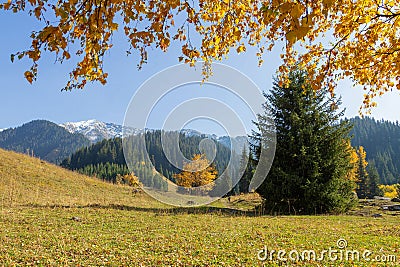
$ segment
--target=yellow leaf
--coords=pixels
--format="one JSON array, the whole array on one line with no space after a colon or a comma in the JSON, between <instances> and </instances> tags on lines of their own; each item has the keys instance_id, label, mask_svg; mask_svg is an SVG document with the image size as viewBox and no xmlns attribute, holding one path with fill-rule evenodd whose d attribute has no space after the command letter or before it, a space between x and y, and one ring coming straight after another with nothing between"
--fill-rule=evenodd
<instances>
[{"instance_id":1,"label":"yellow leaf","mask_svg":"<svg viewBox=\"0 0 400 267\"><path fill-rule=\"evenodd\" d=\"M27 81L28 81L31 85L34 77L34 76L32 72L30 71L25 71L24 75Z\"/></svg>"},{"instance_id":2,"label":"yellow leaf","mask_svg":"<svg viewBox=\"0 0 400 267\"><path fill-rule=\"evenodd\" d=\"M234 31L234 35L238 40L241 36L241 30L240 32L239 28L235 27Z\"/></svg>"},{"instance_id":3,"label":"yellow leaf","mask_svg":"<svg viewBox=\"0 0 400 267\"><path fill-rule=\"evenodd\" d=\"M291 16L295 19L301 18L300 17L303 13L303 9L304 9L302 5L300 4L296 4L290 11Z\"/></svg>"},{"instance_id":4,"label":"yellow leaf","mask_svg":"<svg viewBox=\"0 0 400 267\"><path fill-rule=\"evenodd\" d=\"M310 28L308 27L301 26L296 32L297 35L297 39L301 39L301 38L305 37L310 30Z\"/></svg>"},{"instance_id":5,"label":"yellow leaf","mask_svg":"<svg viewBox=\"0 0 400 267\"><path fill-rule=\"evenodd\" d=\"M282 13L286 13L290 11L292 7L292 4L290 3L286 3L282 4L279 8L279 9Z\"/></svg>"},{"instance_id":6,"label":"yellow leaf","mask_svg":"<svg viewBox=\"0 0 400 267\"><path fill-rule=\"evenodd\" d=\"M119 25L117 24L119 23L111 23L110 27L112 31L113 31L117 30Z\"/></svg>"},{"instance_id":7,"label":"yellow leaf","mask_svg":"<svg viewBox=\"0 0 400 267\"><path fill-rule=\"evenodd\" d=\"M238 53L240 53L246 51L246 49L244 45L243 44L241 45L236 49Z\"/></svg>"},{"instance_id":8,"label":"yellow leaf","mask_svg":"<svg viewBox=\"0 0 400 267\"><path fill-rule=\"evenodd\" d=\"M324 6L329 7L333 5L334 1L335 0L324 0L322 1Z\"/></svg>"},{"instance_id":9,"label":"yellow leaf","mask_svg":"<svg viewBox=\"0 0 400 267\"><path fill-rule=\"evenodd\" d=\"M304 26L311 26L312 22L312 20L310 16L308 16L304 18L301 20L301 25Z\"/></svg>"},{"instance_id":10,"label":"yellow leaf","mask_svg":"<svg viewBox=\"0 0 400 267\"><path fill-rule=\"evenodd\" d=\"M34 11L35 17L39 19L39 18L41 14L41 8L39 7L35 8Z\"/></svg>"},{"instance_id":11,"label":"yellow leaf","mask_svg":"<svg viewBox=\"0 0 400 267\"><path fill-rule=\"evenodd\" d=\"M71 57L70 56L69 52L65 51L63 53L63 58L64 56L67 60Z\"/></svg>"},{"instance_id":12,"label":"yellow leaf","mask_svg":"<svg viewBox=\"0 0 400 267\"><path fill-rule=\"evenodd\" d=\"M291 31L287 33L286 34L285 36L288 42L293 43L297 40L297 36L295 32L293 31Z\"/></svg>"}]
</instances>

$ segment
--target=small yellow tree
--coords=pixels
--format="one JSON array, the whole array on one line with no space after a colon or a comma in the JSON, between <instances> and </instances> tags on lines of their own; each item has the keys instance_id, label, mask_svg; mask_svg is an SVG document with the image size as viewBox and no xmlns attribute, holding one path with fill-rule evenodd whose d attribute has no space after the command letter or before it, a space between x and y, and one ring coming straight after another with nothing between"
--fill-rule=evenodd
<instances>
[{"instance_id":1,"label":"small yellow tree","mask_svg":"<svg viewBox=\"0 0 400 267\"><path fill-rule=\"evenodd\" d=\"M191 187L197 187L210 184L217 178L217 171L213 165L209 163L209 162L204 154L197 154L193 156L192 161L185 164L184 167L184 171L178 174L175 174L174 177L177 185L190 188Z\"/></svg>"},{"instance_id":2,"label":"small yellow tree","mask_svg":"<svg viewBox=\"0 0 400 267\"><path fill-rule=\"evenodd\" d=\"M123 183L136 188L141 186L141 184L137 176L135 176L134 172L131 173L123 175L118 174L116 178L117 185L118 184L123 184Z\"/></svg>"},{"instance_id":3,"label":"small yellow tree","mask_svg":"<svg viewBox=\"0 0 400 267\"><path fill-rule=\"evenodd\" d=\"M347 175L348 179L352 181L357 182L359 181L358 173L359 165L358 167L359 158L356 149L352 147L350 142L348 139L347 144L347 145L350 157L349 155L350 166L351 165L352 166L349 170Z\"/></svg>"},{"instance_id":4,"label":"small yellow tree","mask_svg":"<svg viewBox=\"0 0 400 267\"><path fill-rule=\"evenodd\" d=\"M384 197L392 198L399 197L400 195L398 191L399 186L397 185L380 185L379 187L382 191L384 195Z\"/></svg>"}]
</instances>

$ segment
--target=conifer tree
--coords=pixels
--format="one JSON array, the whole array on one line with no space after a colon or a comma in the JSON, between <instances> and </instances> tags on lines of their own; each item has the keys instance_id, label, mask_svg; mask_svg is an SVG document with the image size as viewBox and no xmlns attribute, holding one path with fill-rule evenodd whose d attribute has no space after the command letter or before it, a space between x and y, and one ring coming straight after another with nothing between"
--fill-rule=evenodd
<instances>
[{"instance_id":1,"label":"conifer tree","mask_svg":"<svg viewBox=\"0 0 400 267\"><path fill-rule=\"evenodd\" d=\"M361 146L360 146L357 151L358 157L358 174L357 191L356 191L359 198L362 199L366 198L370 196L370 190L369 192L370 186L370 181L369 176L367 170L367 166L368 164L366 160L366 153L363 147Z\"/></svg>"},{"instance_id":2,"label":"conifer tree","mask_svg":"<svg viewBox=\"0 0 400 267\"><path fill-rule=\"evenodd\" d=\"M225 171L215 182L213 187L209 194L211 197L215 197L226 196L235 195L235 190L236 186L232 188L232 183L233 183L232 178L229 174L229 171ZM233 189L226 193L226 191L230 189L229 188Z\"/></svg>"},{"instance_id":3,"label":"conifer tree","mask_svg":"<svg viewBox=\"0 0 400 267\"><path fill-rule=\"evenodd\" d=\"M252 148L257 161L261 152L260 141L272 126L268 123L273 119L275 123L277 144L275 156L271 169L263 183L256 191L265 199L265 208L271 213L310 214L332 212L343 212L354 204L354 195L355 183L346 177L351 168L350 159L350 152L348 148L348 135L350 127L346 121L339 121L344 111L338 111L339 101L332 97L324 90L314 91L310 85L311 81L306 76L305 71L298 70L290 73L289 78L290 84L281 86L276 79L271 91L265 95L267 100L264 106L265 114L259 114L257 125L258 131L253 133Z\"/></svg>"},{"instance_id":4,"label":"conifer tree","mask_svg":"<svg viewBox=\"0 0 400 267\"><path fill-rule=\"evenodd\" d=\"M375 196L382 196L382 192L379 187L380 183L380 178L377 170L374 164L372 163L371 163L367 166L367 170L370 182L369 189L370 194L369 197L372 198Z\"/></svg>"},{"instance_id":5,"label":"conifer tree","mask_svg":"<svg viewBox=\"0 0 400 267\"><path fill-rule=\"evenodd\" d=\"M239 193L247 193L249 192L249 188L250 182L252 178L253 172L253 168L254 160L251 151L247 151L246 146L247 145L244 145L241 156L239 173L243 173L241 178L238 184Z\"/></svg>"}]
</instances>

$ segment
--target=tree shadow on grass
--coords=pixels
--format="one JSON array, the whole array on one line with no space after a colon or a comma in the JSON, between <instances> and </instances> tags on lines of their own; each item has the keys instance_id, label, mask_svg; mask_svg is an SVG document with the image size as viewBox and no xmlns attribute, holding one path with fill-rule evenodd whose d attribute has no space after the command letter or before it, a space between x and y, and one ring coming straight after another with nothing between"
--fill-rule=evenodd
<instances>
[{"instance_id":1,"label":"tree shadow on grass","mask_svg":"<svg viewBox=\"0 0 400 267\"><path fill-rule=\"evenodd\" d=\"M193 214L213 214L227 216L247 216L251 217L264 215L258 209L252 210L243 210L230 208L216 207L205 206L191 207L172 207L160 208L142 207L123 205L114 204L104 205L99 204L79 205L48 205L30 204L21 205L22 207L35 208L79 208L86 209L84 208L99 209L105 209L124 210L128 211L149 212L153 213L157 215L170 215Z\"/></svg>"}]
</instances>

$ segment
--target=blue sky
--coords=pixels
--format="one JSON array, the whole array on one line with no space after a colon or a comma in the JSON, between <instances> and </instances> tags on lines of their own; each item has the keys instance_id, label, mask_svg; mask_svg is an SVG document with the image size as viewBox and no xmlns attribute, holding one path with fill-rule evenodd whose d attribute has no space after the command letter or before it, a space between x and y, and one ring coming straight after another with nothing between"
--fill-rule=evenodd
<instances>
[{"instance_id":1,"label":"blue sky","mask_svg":"<svg viewBox=\"0 0 400 267\"><path fill-rule=\"evenodd\" d=\"M0 99L0 128L14 127L35 119L45 119L59 123L92 119L122 124L127 106L134 93L141 84L153 75L167 67L177 64L180 50L178 46L172 46L166 54L157 50L150 51L148 64L144 65L142 70L136 70L137 58L124 54L129 45L121 33L116 33L114 37L114 46L106 56L105 70L109 72L109 77L107 85L93 84L84 89L67 92L61 90L68 78L68 72L73 68L73 62L67 62L61 65L54 63L55 55L45 54L39 63L39 73L38 80L31 85L23 78L23 72L29 68L29 60L10 62L10 54L26 49L30 44L29 36L32 30L37 30L41 25L35 19L24 13L19 14L7 13L3 12L0 18L2 42L0 42L0 76L1 80ZM224 63L239 70L253 80L261 90L268 90L272 84L272 78L279 64L279 48L275 48L272 53L265 56L263 67L258 67L255 52L248 50L245 54L236 55L232 54ZM344 81L339 84L337 91L342 97L347 117L357 116L362 100L363 91L359 88L353 88L349 81ZM400 119L399 92L395 91L378 99L378 108L374 109L372 116L394 121ZM181 91L182 101L201 95L198 90L204 90L205 95L212 96L211 87L206 90L198 86L187 86ZM205 124L193 122L190 126L199 130L208 131L213 128L219 134L218 126L210 122L206 129L201 129ZM160 110L172 109L177 103L175 98L167 99L161 104ZM216 92L215 99L228 99Z\"/></svg>"}]
</instances>

